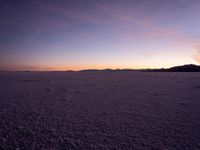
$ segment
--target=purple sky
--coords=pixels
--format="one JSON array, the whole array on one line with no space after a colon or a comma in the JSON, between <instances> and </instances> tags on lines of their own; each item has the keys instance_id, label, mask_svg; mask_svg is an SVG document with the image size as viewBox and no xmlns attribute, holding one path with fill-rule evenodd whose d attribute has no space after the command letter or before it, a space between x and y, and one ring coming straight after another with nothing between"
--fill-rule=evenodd
<instances>
[{"instance_id":1,"label":"purple sky","mask_svg":"<svg viewBox=\"0 0 200 150\"><path fill-rule=\"evenodd\" d=\"M0 67L4 69L27 70L73 70L97 68L97 69L106 68L152 68L167 67L191 63L200 64L200 0L0 0Z\"/></svg>"}]
</instances>

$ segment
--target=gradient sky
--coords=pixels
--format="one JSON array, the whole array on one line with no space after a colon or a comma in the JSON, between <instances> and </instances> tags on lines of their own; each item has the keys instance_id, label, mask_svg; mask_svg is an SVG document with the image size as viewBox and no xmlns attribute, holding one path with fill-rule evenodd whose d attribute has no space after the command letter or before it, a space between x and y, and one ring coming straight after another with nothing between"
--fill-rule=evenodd
<instances>
[{"instance_id":1,"label":"gradient sky","mask_svg":"<svg viewBox=\"0 0 200 150\"><path fill-rule=\"evenodd\" d=\"M151 68L170 67L176 65L189 64L187 63L200 64L200 0L0 0L0 65L1 69L30 70L71 70L90 69L95 68L99 69L106 68Z\"/></svg>"}]
</instances>

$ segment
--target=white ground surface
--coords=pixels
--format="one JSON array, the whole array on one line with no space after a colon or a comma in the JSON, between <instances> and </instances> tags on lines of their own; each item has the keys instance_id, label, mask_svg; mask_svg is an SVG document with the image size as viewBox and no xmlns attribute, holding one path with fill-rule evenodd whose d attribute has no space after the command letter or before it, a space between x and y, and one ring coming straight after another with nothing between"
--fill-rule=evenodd
<instances>
[{"instance_id":1,"label":"white ground surface","mask_svg":"<svg viewBox=\"0 0 200 150\"><path fill-rule=\"evenodd\" d=\"M31 72L2 72L0 75L0 149L83 149L100 150L113 149L159 150L200 150L200 73L185 73L131 72Z\"/></svg>"}]
</instances>

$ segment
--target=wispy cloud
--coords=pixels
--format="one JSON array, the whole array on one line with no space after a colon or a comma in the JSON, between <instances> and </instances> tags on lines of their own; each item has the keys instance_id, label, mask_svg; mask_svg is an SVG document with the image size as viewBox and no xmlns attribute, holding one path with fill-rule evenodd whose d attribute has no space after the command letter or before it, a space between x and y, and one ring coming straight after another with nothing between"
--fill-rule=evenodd
<instances>
[{"instance_id":1,"label":"wispy cloud","mask_svg":"<svg viewBox=\"0 0 200 150\"><path fill-rule=\"evenodd\" d=\"M0 64L0 70L5 71L42 71L46 70L44 71L52 70L52 68L50 67L33 66L22 65L8 64Z\"/></svg>"},{"instance_id":2,"label":"wispy cloud","mask_svg":"<svg viewBox=\"0 0 200 150\"><path fill-rule=\"evenodd\" d=\"M144 52L146 57L157 56L156 53L161 54L165 52L167 47L173 48L167 51L168 54L177 53L190 54L187 56L199 62L199 51L193 56L197 48L194 46L199 44L200 39L198 36L194 37L190 32L192 29L190 21L188 27L189 31L185 31L180 21L175 19L183 19L183 15L190 16L195 20L198 16L200 2L197 0L169 0L165 1L155 0L145 0L135 1L127 0L123 1L119 0L107 1L108 0L94 1L92 0L78 1L46 0L22 1L16 6L11 1L3 0L4 10L0 16L3 21L0 24L7 29L5 35L11 34L6 37L11 37L15 43L9 43L9 47L17 47L16 50L22 52L27 50L29 55L36 53L43 55L41 51L49 51L49 47L53 52L55 48L55 54L61 55L66 54L66 57L70 57L67 53L75 53L70 49L75 49L89 56L92 50L97 51L101 49L107 49L112 53L118 52L120 49L119 53L130 53L125 50L133 51L142 55ZM187 25L187 18L182 21ZM174 52L175 47L179 47L178 51ZM59 49L55 47L58 46L63 47ZM50 57L48 53L46 59ZM3 54L7 53L5 49ZM18 53L12 53L13 56ZM84 53L82 49L85 49ZM140 46L142 50L140 51Z\"/></svg>"},{"instance_id":3,"label":"wispy cloud","mask_svg":"<svg viewBox=\"0 0 200 150\"><path fill-rule=\"evenodd\" d=\"M200 64L200 46L196 46L195 49L196 47L196 52L193 57L196 62Z\"/></svg>"}]
</instances>

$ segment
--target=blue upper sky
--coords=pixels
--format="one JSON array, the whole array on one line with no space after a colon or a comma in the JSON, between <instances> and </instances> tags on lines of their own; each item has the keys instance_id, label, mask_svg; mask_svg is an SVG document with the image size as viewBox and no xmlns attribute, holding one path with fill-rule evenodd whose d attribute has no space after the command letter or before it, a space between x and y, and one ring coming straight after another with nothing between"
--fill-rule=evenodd
<instances>
[{"instance_id":1,"label":"blue upper sky","mask_svg":"<svg viewBox=\"0 0 200 150\"><path fill-rule=\"evenodd\" d=\"M98 0L5 0L0 0L0 67L3 68L21 70L65 70L70 69L74 70L94 68L152 68L167 67L189 63L200 64L200 46L199 42L200 36L200 0Z\"/></svg>"}]
</instances>

